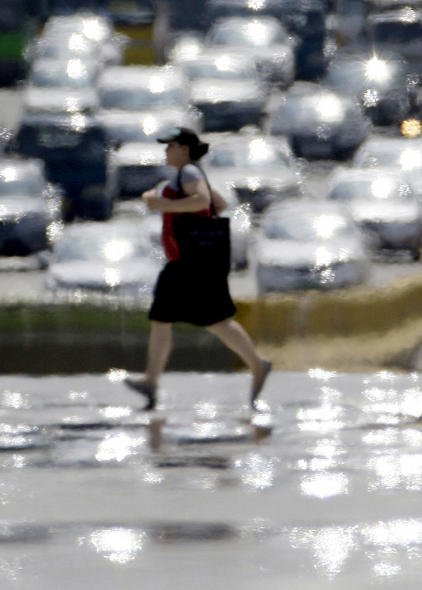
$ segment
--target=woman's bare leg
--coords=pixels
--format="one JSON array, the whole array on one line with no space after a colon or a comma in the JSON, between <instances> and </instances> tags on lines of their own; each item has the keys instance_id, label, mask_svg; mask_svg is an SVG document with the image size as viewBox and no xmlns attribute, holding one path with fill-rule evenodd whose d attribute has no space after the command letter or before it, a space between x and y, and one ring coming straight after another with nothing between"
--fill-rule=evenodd
<instances>
[{"instance_id":1,"label":"woman's bare leg","mask_svg":"<svg viewBox=\"0 0 422 590\"><path fill-rule=\"evenodd\" d=\"M145 371L145 376L143 381L149 384L156 386L161 375L165 369L172 347L172 327L171 323L158 322L153 320L151 324L151 328L148 347L147 365Z\"/></svg>"},{"instance_id":2,"label":"woman's bare leg","mask_svg":"<svg viewBox=\"0 0 422 590\"><path fill-rule=\"evenodd\" d=\"M165 368L172 346L172 325L167 323L152 321L148 347L148 351L147 364L144 377L138 379L134 379L127 377L125 380L126 385L147 398L147 403L143 409L146 410L153 410L156 406L156 391L159 379Z\"/></svg>"},{"instance_id":3,"label":"woman's bare leg","mask_svg":"<svg viewBox=\"0 0 422 590\"><path fill-rule=\"evenodd\" d=\"M239 356L251 370L253 376L252 391L252 402L254 402L262 387L265 379L271 368L271 363L258 355L252 341L249 336L240 324L231 319L227 319L207 327L207 330L218 337L225 345Z\"/></svg>"}]
</instances>

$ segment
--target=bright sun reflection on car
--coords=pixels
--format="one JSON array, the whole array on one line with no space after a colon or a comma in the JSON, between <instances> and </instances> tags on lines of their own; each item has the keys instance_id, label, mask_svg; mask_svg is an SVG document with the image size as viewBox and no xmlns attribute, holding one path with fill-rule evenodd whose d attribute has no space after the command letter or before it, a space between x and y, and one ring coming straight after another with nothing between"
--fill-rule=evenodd
<instances>
[{"instance_id":1,"label":"bright sun reflection on car","mask_svg":"<svg viewBox=\"0 0 422 590\"><path fill-rule=\"evenodd\" d=\"M3 169L0 173L0 175L1 179L5 182L12 182L16 180L17 178L17 169L13 167L8 167Z\"/></svg>"},{"instance_id":2,"label":"bright sun reflection on car","mask_svg":"<svg viewBox=\"0 0 422 590\"><path fill-rule=\"evenodd\" d=\"M97 20L93 19L87 19L83 24L83 34L89 39L95 41L100 41L103 37L103 33L102 28Z\"/></svg>"},{"instance_id":3,"label":"bright sun reflection on car","mask_svg":"<svg viewBox=\"0 0 422 590\"><path fill-rule=\"evenodd\" d=\"M266 4L266 0L248 0L247 5L248 8L252 10L258 11L264 8Z\"/></svg>"},{"instance_id":4,"label":"bright sun reflection on car","mask_svg":"<svg viewBox=\"0 0 422 590\"><path fill-rule=\"evenodd\" d=\"M129 257L133 252L133 245L128 241L117 239L115 239L108 242L104 245L104 254L107 261L112 262L116 262L120 261L125 258Z\"/></svg>"},{"instance_id":5,"label":"bright sun reflection on car","mask_svg":"<svg viewBox=\"0 0 422 590\"><path fill-rule=\"evenodd\" d=\"M382 82L388 78L388 70L386 62L376 57L374 57L367 62L366 67L366 78L371 81L378 82Z\"/></svg>"},{"instance_id":6,"label":"bright sun reflection on car","mask_svg":"<svg viewBox=\"0 0 422 590\"><path fill-rule=\"evenodd\" d=\"M230 71L232 68L233 60L228 55L224 55L219 57L215 60L215 64L218 70L223 71Z\"/></svg>"},{"instance_id":7,"label":"bright sun reflection on car","mask_svg":"<svg viewBox=\"0 0 422 590\"><path fill-rule=\"evenodd\" d=\"M142 129L146 136L150 136L157 132L159 128L158 122L156 117L152 115L147 115L142 121Z\"/></svg>"},{"instance_id":8,"label":"bright sun reflection on car","mask_svg":"<svg viewBox=\"0 0 422 590\"><path fill-rule=\"evenodd\" d=\"M266 27L262 23L258 22L251 22L253 23L248 23L247 28L247 35L251 42L258 46L262 46L266 44L268 37Z\"/></svg>"},{"instance_id":9,"label":"bright sun reflection on car","mask_svg":"<svg viewBox=\"0 0 422 590\"><path fill-rule=\"evenodd\" d=\"M69 37L68 42L68 46L71 51L78 51L82 50L85 44L85 40L83 35L78 33L72 33Z\"/></svg>"},{"instance_id":10,"label":"bright sun reflection on car","mask_svg":"<svg viewBox=\"0 0 422 590\"><path fill-rule=\"evenodd\" d=\"M74 59L70 59L67 63L66 67L66 71L67 75L71 78L78 78L82 76L86 72L86 68L83 63L82 60L76 58Z\"/></svg>"},{"instance_id":11,"label":"bright sun reflection on car","mask_svg":"<svg viewBox=\"0 0 422 590\"><path fill-rule=\"evenodd\" d=\"M337 229L345 225L344 221L337 216L333 215L329 215L323 214L316 218L313 224L315 230L318 237L324 239L328 239L332 238L335 234Z\"/></svg>"},{"instance_id":12,"label":"bright sun reflection on car","mask_svg":"<svg viewBox=\"0 0 422 590\"><path fill-rule=\"evenodd\" d=\"M163 78L160 76L152 76L149 81L148 84L148 88L150 92L154 94L158 94L162 93L165 89L165 84Z\"/></svg>"},{"instance_id":13,"label":"bright sun reflection on car","mask_svg":"<svg viewBox=\"0 0 422 590\"><path fill-rule=\"evenodd\" d=\"M379 178L371 183L371 192L374 197L378 199L386 199L390 197L395 187L393 182L389 179L383 178Z\"/></svg>"},{"instance_id":14,"label":"bright sun reflection on car","mask_svg":"<svg viewBox=\"0 0 422 590\"><path fill-rule=\"evenodd\" d=\"M323 120L329 123L341 122L343 114L343 110L341 102L337 97L333 96L326 95L321 97L319 101L318 100L317 110Z\"/></svg>"},{"instance_id":15,"label":"bright sun reflection on car","mask_svg":"<svg viewBox=\"0 0 422 590\"><path fill-rule=\"evenodd\" d=\"M420 150L410 148L405 150L404 150L400 157L400 164L403 170L412 170L422 166L422 154Z\"/></svg>"}]
</instances>

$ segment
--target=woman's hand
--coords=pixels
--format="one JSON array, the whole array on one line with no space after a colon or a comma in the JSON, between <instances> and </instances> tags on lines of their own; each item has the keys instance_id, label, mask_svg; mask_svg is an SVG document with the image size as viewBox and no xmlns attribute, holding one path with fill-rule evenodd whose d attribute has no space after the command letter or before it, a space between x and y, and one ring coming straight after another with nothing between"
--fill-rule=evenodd
<instances>
[{"instance_id":1,"label":"woman's hand","mask_svg":"<svg viewBox=\"0 0 422 590\"><path fill-rule=\"evenodd\" d=\"M149 209L149 210L154 211L160 211L161 209L160 205L162 204L161 201L163 200L161 196L159 196L158 190L155 188L143 192L141 196L144 201Z\"/></svg>"}]
</instances>

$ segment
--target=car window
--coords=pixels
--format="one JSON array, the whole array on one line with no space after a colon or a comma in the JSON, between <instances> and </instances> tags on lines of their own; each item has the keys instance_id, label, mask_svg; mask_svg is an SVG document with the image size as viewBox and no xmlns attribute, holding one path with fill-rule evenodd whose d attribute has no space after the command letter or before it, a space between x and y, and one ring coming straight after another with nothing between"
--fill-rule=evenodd
<instances>
[{"instance_id":1,"label":"car window","mask_svg":"<svg viewBox=\"0 0 422 590\"><path fill-rule=\"evenodd\" d=\"M196 63L186 64L184 68L184 72L189 79L213 78L227 80L246 80L252 78L254 75L252 70L226 61L222 57L222 60L212 63Z\"/></svg>"},{"instance_id":2,"label":"car window","mask_svg":"<svg viewBox=\"0 0 422 590\"><path fill-rule=\"evenodd\" d=\"M87 261L91 260L100 261L104 263L115 264L128 259L138 256L147 256L149 252L148 245L146 240L135 240L119 236L108 239L100 238L94 234L93 236L75 237L69 237L58 244L54 256L55 262L79 261Z\"/></svg>"},{"instance_id":3,"label":"car window","mask_svg":"<svg viewBox=\"0 0 422 590\"><path fill-rule=\"evenodd\" d=\"M356 92L370 87L383 88L381 87L396 88L401 88L406 82L406 74L395 64L378 60L371 60L368 62L341 62L332 64L327 73L325 81L328 86L341 90L345 89Z\"/></svg>"},{"instance_id":4,"label":"car window","mask_svg":"<svg viewBox=\"0 0 422 590\"><path fill-rule=\"evenodd\" d=\"M217 27L211 33L211 45L239 45L261 47L266 47L276 43L282 43L286 42L286 36L283 30L276 27L266 25L258 21L256 22L251 22L246 25L227 27Z\"/></svg>"},{"instance_id":5,"label":"car window","mask_svg":"<svg viewBox=\"0 0 422 590\"><path fill-rule=\"evenodd\" d=\"M237 145L231 148L212 148L209 161L210 165L216 167L246 167L253 168L268 167L276 169L290 167L290 162L288 156L281 151L261 140L257 139L246 145Z\"/></svg>"},{"instance_id":6,"label":"car window","mask_svg":"<svg viewBox=\"0 0 422 590\"><path fill-rule=\"evenodd\" d=\"M341 201L349 201L357 198L370 201L400 201L412 199L412 192L408 184L391 178L380 177L373 180L360 180L341 182L331 191L330 198Z\"/></svg>"},{"instance_id":7,"label":"car window","mask_svg":"<svg viewBox=\"0 0 422 590\"><path fill-rule=\"evenodd\" d=\"M101 106L104 108L117 108L125 110L145 110L158 107L169 107L183 104L183 94L181 89L172 89L157 93L150 92L147 88L142 88L139 87L131 89L126 88L104 89L100 89L99 93Z\"/></svg>"},{"instance_id":8,"label":"car window","mask_svg":"<svg viewBox=\"0 0 422 590\"><path fill-rule=\"evenodd\" d=\"M67 61L56 64L50 62L44 63L38 67L36 65L30 72L28 78L30 83L36 86L43 87L63 87L80 88L94 85L97 77L97 70L88 66L88 64L79 58L75 58Z\"/></svg>"},{"instance_id":9,"label":"car window","mask_svg":"<svg viewBox=\"0 0 422 590\"><path fill-rule=\"evenodd\" d=\"M292 240L300 242L323 241L344 237L350 235L353 230L351 225L346 218L335 213L330 212L318 214L302 212L286 212L283 217L275 216L267 217L264 224L263 229L267 238L272 239Z\"/></svg>"},{"instance_id":10,"label":"car window","mask_svg":"<svg viewBox=\"0 0 422 590\"><path fill-rule=\"evenodd\" d=\"M422 24L419 22L396 21L394 22L382 22L374 23L371 28L373 40L376 42L399 44L406 44L413 40L420 41L422 37Z\"/></svg>"},{"instance_id":11,"label":"car window","mask_svg":"<svg viewBox=\"0 0 422 590\"><path fill-rule=\"evenodd\" d=\"M17 168L12 166L8 167L0 168L0 196L22 196L40 198L45 187L45 183L40 175L36 174L31 174L30 171L26 170L19 171Z\"/></svg>"}]
</instances>

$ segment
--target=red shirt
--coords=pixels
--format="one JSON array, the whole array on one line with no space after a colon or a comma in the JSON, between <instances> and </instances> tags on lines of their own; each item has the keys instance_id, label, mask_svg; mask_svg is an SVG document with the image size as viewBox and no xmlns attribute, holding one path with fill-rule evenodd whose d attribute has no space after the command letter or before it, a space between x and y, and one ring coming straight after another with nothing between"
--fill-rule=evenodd
<instances>
[{"instance_id":1,"label":"red shirt","mask_svg":"<svg viewBox=\"0 0 422 590\"><path fill-rule=\"evenodd\" d=\"M169 261L177 261L180 257L179 247L175 237L173 225L173 220L182 215L186 215L186 213L163 212L162 242L166 256ZM164 198L173 199L182 198L179 194L177 190L173 188L168 184L164 189L162 195ZM210 206L200 211L187 214L205 217L211 217L211 211Z\"/></svg>"}]
</instances>

